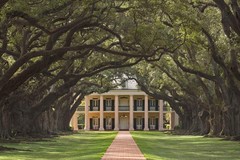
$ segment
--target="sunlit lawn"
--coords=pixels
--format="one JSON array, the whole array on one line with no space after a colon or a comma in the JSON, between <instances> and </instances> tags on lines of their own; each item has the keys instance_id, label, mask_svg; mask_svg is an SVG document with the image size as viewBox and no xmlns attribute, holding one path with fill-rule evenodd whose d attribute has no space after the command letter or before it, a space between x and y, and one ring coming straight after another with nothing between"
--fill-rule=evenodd
<instances>
[{"instance_id":1,"label":"sunlit lawn","mask_svg":"<svg viewBox=\"0 0 240 160\"><path fill-rule=\"evenodd\" d=\"M159 132L131 132L134 138L140 149L144 154L145 157L149 160L240 160L240 142L227 141L217 138L204 138L200 136L179 136L166 134Z\"/></svg>"},{"instance_id":2,"label":"sunlit lawn","mask_svg":"<svg viewBox=\"0 0 240 160\"><path fill-rule=\"evenodd\" d=\"M49 139L51 141L33 142L11 143L4 143L0 144L5 147L11 147L19 149L19 151L8 151L0 152L0 160L99 160L103 155L110 144L116 135L117 132L80 132L79 134L57 137L59 138ZM26 151L20 151L24 149Z\"/></svg>"}]
</instances>

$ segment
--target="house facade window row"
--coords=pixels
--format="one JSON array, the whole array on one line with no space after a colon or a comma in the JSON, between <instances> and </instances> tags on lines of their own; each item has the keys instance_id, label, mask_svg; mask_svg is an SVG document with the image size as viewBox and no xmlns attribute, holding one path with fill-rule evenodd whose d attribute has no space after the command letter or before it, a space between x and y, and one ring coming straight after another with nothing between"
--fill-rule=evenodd
<instances>
[{"instance_id":1,"label":"house facade window row","mask_svg":"<svg viewBox=\"0 0 240 160\"><path fill-rule=\"evenodd\" d=\"M164 130L166 127L166 123L170 123L169 124L168 129L173 129L178 122L178 117L174 111L165 111L162 100L157 100L147 95L143 92L133 92L128 95L127 92L123 95L123 92L118 95L115 91L114 93L109 92L104 94L95 94L89 95L85 97L85 109L78 112L84 113L85 117L84 128L86 130ZM75 124L73 125L74 131L78 129ZM166 121L168 116L168 120L170 115L170 120Z\"/></svg>"},{"instance_id":2,"label":"house facade window row","mask_svg":"<svg viewBox=\"0 0 240 160\"><path fill-rule=\"evenodd\" d=\"M115 109L115 101L111 99L105 99L107 100L103 100L104 110L105 111L114 111ZM145 111L145 101L141 99L135 99L134 102L134 111ZM90 100L89 111L100 111L100 100L98 99L92 99ZM159 111L159 107L158 100L153 99L149 99L151 100L148 100L148 110L151 111ZM129 111L130 107L129 105L121 105L120 107L119 105L119 110L122 111Z\"/></svg>"}]
</instances>

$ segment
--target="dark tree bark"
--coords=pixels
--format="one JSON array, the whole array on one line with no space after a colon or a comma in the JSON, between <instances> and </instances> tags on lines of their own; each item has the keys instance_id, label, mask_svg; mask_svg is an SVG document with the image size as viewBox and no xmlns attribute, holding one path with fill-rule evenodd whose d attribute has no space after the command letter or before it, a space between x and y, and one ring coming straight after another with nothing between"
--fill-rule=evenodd
<instances>
[{"instance_id":1,"label":"dark tree bark","mask_svg":"<svg viewBox=\"0 0 240 160\"><path fill-rule=\"evenodd\" d=\"M4 5L10 0L1 0L0 3L0 10L3 6L4 8Z\"/></svg>"}]
</instances>

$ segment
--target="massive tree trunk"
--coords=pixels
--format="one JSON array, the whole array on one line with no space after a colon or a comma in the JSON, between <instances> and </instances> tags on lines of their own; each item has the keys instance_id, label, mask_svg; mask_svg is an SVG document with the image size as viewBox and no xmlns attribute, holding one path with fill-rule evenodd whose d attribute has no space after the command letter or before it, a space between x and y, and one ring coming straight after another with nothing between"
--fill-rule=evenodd
<instances>
[{"instance_id":1,"label":"massive tree trunk","mask_svg":"<svg viewBox=\"0 0 240 160\"><path fill-rule=\"evenodd\" d=\"M0 127L0 131L2 135L4 134L9 136L13 136L21 134L21 135L25 135L30 132L29 131L30 127L29 126L29 120L30 122L28 110L31 105L33 100L32 100L23 92L24 93L18 92L20 93L14 93L16 94L10 96L3 101L1 101L2 107L0 111L0 122L1 120Z\"/></svg>"},{"instance_id":2,"label":"massive tree trunk","mask_svg":"<svg viewBox=\"0 0 240 160\"><path fill-rule=\"evenodd\" d=\"M73 95L71 96L72 98L65 102L61 107L61 114L60 112L59 116L63 117L58 119L58 126L59 130L65 131L69 130L69 124L71 120L72 117L79 106L81 102L85 95L83 92L82 94L80 90L78 93L77 91L73 97Z\"/></svg>"},{"instance_id":3,"label":"massive tree trunk","mask_svg":"<svg viewBox=\"0 0 240 160\"><path fill-rule=\"evenodd\" d=\"M6 106L4 106L0 111L0 138L4 139L5 137L6 139L11 137L11 127L10 114L11 114L9 110L8 110Z\"/></svg>"},{"instance_id":4,"label":"massive tree trunk","mask_svg":"<svg viewBox=\"0 0 240 160\"><path fill-rule=\"evenodd\" d=\"M10 0L1 0L0 3L0 10L3 6L4 8L4 5Z\"/></svg>"},{"instance_id":5,"label":"massive tree trunk","mask_svg":"<svg viewBox=\"0 0 240 160\"><path fill-rule=\"evenodd\" d=\"M239 121L240 117L240 101L239 97L240 95L234 92L233 91L237 88L231 89L230 89L228 93L229 97L228 102L225 98L225 102L229 104L228 106L227 104L225 108L224 106L223 115L223 128L221 134L222 134L230 136L235 136L240 135L240 125Z\"/></svg>"},{"instance_id":6,"label":"massive tree trunk","mask_svg":"<svg viewBox=\"0 0 240 160\"><path fill-rule=\"evenodd\" d=\"M201 130L200 133L201 135L205 135L209 133L210 131L209 115L209 112L204 110L201 111L201 113L200 111L198 115L200 119L200 126Z\"/></svg>"},{"instance_id":7,"label":"massive tree trunk","mask_svg":"<svg viewBox=\"0 0 240 160\"><path fill-rule=\"evenodd\" d=\"M219 136L222 129L222 121L221 114L221 110L220 108L210 107L211 108L210 111L210 130L209 134L212 135Z\"/></svg>"}]
</instances>

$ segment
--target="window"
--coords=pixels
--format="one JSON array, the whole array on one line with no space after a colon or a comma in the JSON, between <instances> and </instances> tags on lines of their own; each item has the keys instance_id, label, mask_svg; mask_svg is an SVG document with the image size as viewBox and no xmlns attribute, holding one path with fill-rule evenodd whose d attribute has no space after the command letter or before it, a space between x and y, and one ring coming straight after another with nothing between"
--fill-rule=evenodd
<instances>
[{"instance_id":1,"label":"window","mask_svg":"<svg viewBox=\"0 0 240 160\"><path fill-rule=\"evenodd\" d=\"M156 105L156 100L154 99L150 99L149 102L149 106L151 107L155 107Z\"/></svg>"},{"instance_id":2,"label":"window","mask_svg":"<svg viewBox=\"0 0 240 160\"><path fill-rule=\"evenodd\" d=\"M150 118L150 123L149 121L150 125L150 129L156 129L156 119L154 118Z\"/></svg>"},{"instance_id":3,"label":"window","mask_svg":"<svg viewBox=\"0 0 240 160\"><path fill-rule=\"evenodd\" d=\"M93 125L98 125L98 118L93 118Z\"/></svg>"},{"instance_id":4,"label":"window","mask_svg":"<svg viewBox=\"0 0 240 160\"><path fill-rule=\"evenodd\" d=\"M106 129L112 129L112 118L106 118Z\"/></svg>"},{"instance_id":5,"label":"window","mask_svg":"<svg viewBox=\"0 0 240 160\"><path fill-rule=\"evenodd\" d=\"M141 131L142 127L142 119L143 118L139 117L137 118L136 119L136 125L137 129L140 129Z\"/></svg>"},{"instance_id":6,"label":"window","mask_svg":"<svg viewBox=\"0 0 240 160\"><path fill-rule=\"evenodd\" d=\"M112 125L112 119L111 118L107 118L107 125Z\"/></svg>"},{"instance_id":7,"label":"window","mask_svg":"<svg viewBox=\"0 0 240 160\"><path fill-rule=\"evenodd\" d=\"M138 125L142 125L142 118L136 118L136 124Z\"/></svg>"},{"instance_id":8,"label":"window","mask_svg":"<svg viewBox=\"0 0 240 160\"><path fill-rule=\"evenodd\" d=\"M106 99L105 104L106 102L106 107L112 107L112 100L110 99Z\"/></svg>"},{"instance_id":9,"label":"window","mask_svg":"<svg viewBox=\"0 0 240 160\"><path fill-rule=\"evenodd\" d=\"M155 125L156 123L156 122L155 118L150 118L150 125Z\"/></svg>"},{"instance_id":10,"label":"window","mask_svg":"<svg viewBox=\"0 0 240 160\"><path fill-rule=\"evenodd\" d=\"M98 118L93 118L93 129L98 129Z\"/></svg>"},{"instance_id":11,"label":"window","mask_svg":"<svg viewBox=\"0 0 240 160\"><path fill-rule=\"evenodd\" d=\"M136 102L136 106L138 107L142 107L143 105L143 100L141 99L137 99Z\"/></svg>"},{"instance_id":12,"label":"window","mask_svg":"<svg viewBox=\"0 0 240 160\"><path fill-rule=\"evenodd\" d=\"M99 100L97 99L93 99L92 101L92 105L93 107L97 107L101 104L99 104Z\"/></svg>"}]
</instances>

